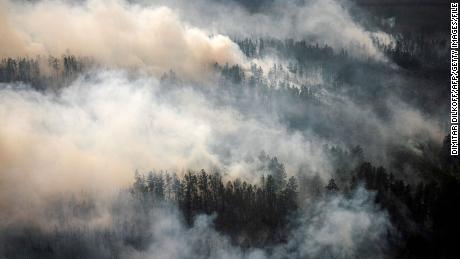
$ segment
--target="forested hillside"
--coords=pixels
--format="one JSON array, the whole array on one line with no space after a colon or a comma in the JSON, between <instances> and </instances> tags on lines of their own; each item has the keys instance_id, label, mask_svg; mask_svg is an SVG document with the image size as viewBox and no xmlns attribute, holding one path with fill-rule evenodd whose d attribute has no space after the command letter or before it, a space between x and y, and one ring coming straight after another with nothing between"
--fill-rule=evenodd
<instances>
[{"instance_id":1,"label":"forested hillside","mask_svg":"<svg viewBox=\"0 0 460 259\"><path fill-rule=\"evenodd\" d=\"M0 258L384 258L458 258L457 236L460 231L460 159L450 155L449 114L449 39L442 15L449 12L445 3L418 2L313 0L297 1L124 1L0 1L0 96ZM413 8L407 16L404 8Z\"/></svg>"}]
</instances>

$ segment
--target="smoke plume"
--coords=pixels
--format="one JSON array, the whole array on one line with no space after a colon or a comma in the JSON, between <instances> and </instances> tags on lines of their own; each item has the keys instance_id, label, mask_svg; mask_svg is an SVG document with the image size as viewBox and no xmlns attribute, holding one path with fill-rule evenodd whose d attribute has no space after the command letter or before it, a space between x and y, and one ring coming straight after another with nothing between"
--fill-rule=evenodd
<instances>
[{"instance_id":1,"label":"smoke plume","mask_svg":"<svg viewBox=\"0 0 460 259\"><path fill-rule=\"evenodd\" d=\"M88 1L73 4L65 2L49 1L41 1L29 3L1 0L0 5L0 31L2 35L0 42L1 48L0 53L1 57L48 55L59 56L67 53L92 58L102 65L108 67L133 68L158 75L172 70L181 75L194 79L198 79L216 63L223 65L227 63L231 64L242 63L244 59L237 46L228 37L218 34L212 35L206 31L183 22L174 10L164 6L154 7L143 7L120 0Z\"/></svg>"},{"instance_id":2,"label":"smoke plume","mask_svg":"<svg viewBox=\"0 0 460 259\"><path fill-rule=\"evenodd\" d=\"M150 77L131 80L117 72L99 72L87 78L78 80L57 95L51 93L43 94L19 85L4 85L0 91L0 118L3 123L0 129L0 163L2 218L9 212L13 213L22 200L27 201L31 199L40 204L41 198L53 196L65 192L76 192L85 189L106 192L131 184L134 170L148 171L153 168L171 170L179 173L183 170L220 167L230 177L241 177L255 181L259 176L252 173L258 168L257 157L263 150L279 157L286 164L289 175L295 174L302 168L306 173L321 172L324 180L329 177L331 170L321 148L324 142L313 137L307 138L299 133L293 133L274 119L265 122L246 117L231 107L213 107L203 95L187 87L167 92L161 89L157 80Z\"/></svg>"}]
</instances>

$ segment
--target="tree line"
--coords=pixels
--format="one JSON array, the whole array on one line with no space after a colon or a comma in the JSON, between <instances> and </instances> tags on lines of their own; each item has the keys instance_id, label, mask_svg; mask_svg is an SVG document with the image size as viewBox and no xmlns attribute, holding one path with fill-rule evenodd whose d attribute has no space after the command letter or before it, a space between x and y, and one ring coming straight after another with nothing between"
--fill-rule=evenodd
<instances>
[{"instance_id":1,"label":"tree line","mask_svg":"<svg viewBox=\"0 0 460 259\"><path fill-rule=\"evenodd\" d=\"M181 177L165 172L149 172L146 176L136 172L131 194L149 208L163 204L173 204L178 207L186 223L192 225L195 216L203 213L216 215L215 228L235 239L242 235L246 237L244 242L234 241L243 247L259 247L286 242L292 226L290 224L298 211L305 196L312 198L321 199L336 195L347 195L362 186L375 194L374 202L388 213L396 232L389 235L393 255L399 258L453 258L456 253L456 236L460 231L460 207L457 203L460 199L460 176L458 171L460 160L450 158L446 160L450 137L447 136L439 157L440 164L432 173L437 175L430 180L423 180L410 183L388 171L383 166L376 167L369 162L361 161L358 165L343 172L337 172L338 182L333 178L326 183L319 179L292 176L288 179L283 164L275 158L267 157L267 174L263 174L255 185L237 178L225 182L219 172L208 173L204 170L196 172L190 170ZM351 149L349 153L350 159L355 159L364 151L358 146ZM330 150L337 153L336 147Z\"/></svg>"},{"instance_id":2,"label":"tree line","mask_svg":"<svg viewBox=\"0 0 460 259\"><path fill-rule=\"evenodd\" d=\"M253 242L277 242L281 239L286 238L288 220L298 208L297 196L298 192L298 183L295 177L287 177L283 164L275 158L267 158L269 173L261 176L257 184L252 184L238 178L226 181L219 172L209 173L202 169L198 172L190 171L179 177L174 173L152 171L145 175L136 172L134 182L131 191L132 195L148 207L165 203L177 205L184 217L185 222L190 225L193 223L195 215L204 214L216 214L215 225L216 229L232 236L240 236L244 233L248 238L246 245L250 246L259 245ZM267 235L267 241L258 239L260 235Z\"/></svg>"},{"instance_id":3,"label":"tree line","mask_svg":"<svg viewBox=\"0 0 460 259\"><path fill-rule=\"evenodd\" d=\"M4 58L0 60L0 82L23 82L31 85L37 89L42 90L69 84L72 81L80 74L86 71L88 67L92 65L92 60L88 58L78 57L69 54L58 57L50 56L46 58L44 57L38 56L34 58L26 57L20 57L16 58L12 57Z\"/></svg>"}]
</instances>

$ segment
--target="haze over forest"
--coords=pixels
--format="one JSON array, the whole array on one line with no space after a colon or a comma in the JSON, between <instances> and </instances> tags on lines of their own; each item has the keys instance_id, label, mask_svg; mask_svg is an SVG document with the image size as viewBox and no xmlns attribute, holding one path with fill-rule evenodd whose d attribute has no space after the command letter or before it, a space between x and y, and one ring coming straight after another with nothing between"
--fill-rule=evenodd
<instances>
[{"instance_id":1,"label":"haze over forest","mask_svg":"<svg viewBox=\"0 0 460 259\"><path fill-rule=\"evenodd\" d=\"M152 0L34 0L0 0L0 258L372 258L458 258L457 236L460 231L460 166L458 158L450 155L449 116L449 1L325 0Z\"/></svg>"}]
</instances>

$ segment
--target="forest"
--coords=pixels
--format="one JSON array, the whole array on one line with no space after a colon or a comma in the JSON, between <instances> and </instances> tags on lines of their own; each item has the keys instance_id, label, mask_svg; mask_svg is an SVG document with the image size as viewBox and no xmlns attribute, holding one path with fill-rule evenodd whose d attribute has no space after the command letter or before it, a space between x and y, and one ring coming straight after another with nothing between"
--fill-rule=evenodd
<instances>
[{"instance_id":1,"label":"forest","mask_svg":"<svg viewBox=\"0 0 460 259\"><path fill-rule=\"evenodd\" d=\"M449 3L417 1L399 4L386 1L318 0L286 1L268 0L246 1L232 0L162 1L89 0L81 1L0 1L0 83L0 258L251 258L458 258L457 236L460 231L460 158L450 155L449 114L450 60L449 27L444 23L449 14Z\"/></svg>"}]
</instances>

